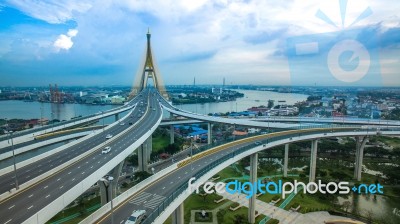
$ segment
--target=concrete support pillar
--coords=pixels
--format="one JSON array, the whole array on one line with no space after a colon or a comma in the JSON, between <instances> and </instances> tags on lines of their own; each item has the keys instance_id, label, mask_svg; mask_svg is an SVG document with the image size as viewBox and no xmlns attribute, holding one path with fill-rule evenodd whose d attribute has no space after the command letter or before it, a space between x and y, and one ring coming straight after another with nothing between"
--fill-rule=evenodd
<instances>
[{"instance_id":1,"label":"concrete support pillar","mask_svg":"<svg viewBox=\"0 0 400 224\"><path fill-rule=\"evenodd\" d=\"M117 114L119 113L115 114L115 121L118 121L119 119L119 114Z\"/></svg>"},{"instance_id":2,"label":"concrete support pillar","mask_svg":"<svg viewBox=\"0 0 400 224\"><path fill-rule=\"evenodd\" d=\"M177 207L175 211L172 214L172 224L184 224L184 205L183 203L178 207Z\"/></svg>"},{"instance_id":3,"label":"concrete support pillar","mask_svg":"<svg viewBox=\"0 0 400 224\"><path fill-rule=\"evenodd\" d=\"M318 140L312 140L311 148L310 165L309 182L315 182L316 172L316 168L317 154Z\"/></svg>"},{"instance_id":4,"label":"concrete support pillar","mask_svg":"<svg viewBox=\"0 0 400 224\"><path fill-rule=\"evenodd\" d=\"M284 160L283 172L283 176L286 177L287 177L288 163L288 158L289 148L289 144L285 144Z\"/></svg>"},{"instance_id":5,"label":"concrete support pillar","mask_svg":"<svg viewBox=\"0 0 400 224\"><path fill-rule=\"evenodd\" d=\"M121 173L123 167L124 161L123 161L115 167L110 173L110 174L114 179L115 180L110 183L107 179L102 179L97 182L99 186L100 189L101 205L103 205L107 203L112 199L110 198L114 198L117 196L118 180Z\"/></svg>"},{"instance_id":6,"label":"concrete support pillar","mask_svg":"<svg viewBox=\"0 0 400 224\"><path fill-rule=\"evenodd\" d=\"M357 136L356 139L356 155L355 153L356 159L355 164L354 179L358 180L356 181L361 181L362 167L363 162L363 158L364 148L368 138L364 136Z\"/></svg>"},{"instance_id":7,"label":"concrete support pillar","mask_svg":"<svg viewBox=\"0 0 400 224\"><path fill-rule=\"evenodd\" d=\"M212 124L210 123L208 123L208 144L211 144L212 142Z\"/></svg>"},{"instance_id":8,"label":"concrete support pillar","mask_svg":"<svg viewBox=\"0 0 400 224\"><path fill-rule=\"evenodd\" d=\"M146 150L147 160L149 162L151 160L152 146L152 134L146 141L146 148L147 146Z\"/></svg>"},{"instance_id":9,"label":"concrete support pillar","mask_svg":"<svg viewBox=\"0 0 400 224\"><path fill-rule=\"evenodd\" d=\"M148 166L146 152L144 144L143 144L137 149L138 151L138 171L148 171Z\"/></svg>"},{"instance_id":10,"label":"concrete support pillar","mask_svg":"<svg viewBox=\"0 0 400 224\"><path fill-rule=\"evenodd\" d=\"M257 182L257 176L258 158L258 154L256 153L250 156L250 182L253 183ZM256 195L253 195L249 200L248 220L248 222L252 224L255 223L255 219L256 203Z\"/></svg>"},{"instance_id":11,"label":"concrete support pillar","mask_svg":"<svg viewBox=\"0 0 400 224\"><path fill-rule=\"evenodd\" d=\"M112 198L115 198L117 196L118 182L120 176L124 163L124 161L123 161L115 167L111 172L111 176L115 179L114 180L111 184L112 190Z\"/></svg>"},{"instance_id":12,"label":"concrete support pillar","mask_svg":"<svg viewBox=\"0 0 400 224\"><path fill-rule=\"evenodd\" d=\"M172 125L170 125L170 144L173 144L174 142L174 126Z\"/></svg>"},{"instance_id":13,"label":"concrete support pillar","mask_svg":"<svg viewBox=\"0 0 400 224\"><path fill-rule=\"evenodd\" d=\"M97 181L97 182L99 186L100 191L101 203L102 206L108 203L110 197L108 187L108 183L104 182L106 181L101 180Z\"/></svg>"}]
</instances>

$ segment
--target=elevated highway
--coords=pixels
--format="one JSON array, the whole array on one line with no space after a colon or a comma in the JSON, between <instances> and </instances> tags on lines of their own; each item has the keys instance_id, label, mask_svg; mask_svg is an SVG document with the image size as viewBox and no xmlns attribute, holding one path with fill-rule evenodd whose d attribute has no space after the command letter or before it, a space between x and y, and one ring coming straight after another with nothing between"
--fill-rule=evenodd
<instances>
[{"instance_id":1,"label":"elevated highway","mask_svg":"<svg viewBox=\"0 0 400 224\"><path fill-rule=\"evenodd\" d=\"M32 164L19 170L19 179L28 176L39 169L44 169L51 170L50 165L57 163L51 167L57 167L58 170L46 172L46 177L30 186L29 186L0 202L0 207L5 209L1 209L0 214L0 219L2 223L43 223L60 211L71 202L122 161L146 140L160 123L162 115L162 112L157 101L148 98L148 106L140 107L145 110L142 116L139 112L140 108L136 106L131 116L124 119L125 125L118 125L114 126L116 135L112 138L104 142L104 135L112 133L111 128L105 132L101 139L90 139L85 143L78 144L66 151L61 155L56 154L39 163ZM101 150L106 146L110 146L112 150L107 154L101 154ZM5 182L0 185L5 186L9 188L11 182ZM156 110L149 110L150 106ZM76 158L71 160L68 156ZM130 126L127 122L134 123ZM10 178L3 178L10 181Z\"/></svg>"},{"instance_id":2,"label":"elevated highway","mask_svg":"<svg viewBox=\"0 0 400 224\"><path fill-rule=\"evenodd\" d=\"M129 110L133 108L134 102L130 101L122 106L109 110L99 113L87 116L77 118L66 121L60 122L56 124L43 126L30 129L13 133L14 146L18 144L33 140L36 136L48 133L54 131L56 131L75 126L81 124L101 119L105 117L116 115ZM11 137L7 135L0 136L0 148L3 148L11 146L11 143L7 140Z\"/></svg>"},{"instance_id":3,"label":"elevated highway","mask_svg":"<svg viewBox=\"0 0 400 224\"><path fill-rule=\"evenodd\" d=\"M114 200L114 221L119 224L127 219L133 210L142 209L146 210L148 217L143 223L163 223L171 214L191 193L194 189L189 192L187 191L188 181L191 177L196 177L198 183L203 183L224 168L246 157L261 151L277 146L299 141L303 141L323 138L353 136L388 135L400 135L400 128L385 129L385 127L381 127L367 130L356 127L342 127L334 128L330 127L285 131L252 137L232 142L217 146L211 146L203 151L176 164L174 164L162 171L160 171L163 175L153 179L150 177L148 182L143 187L128 195L122 195ZM110 223L110 206L108 203L108 210L106 206L81 223ZM261 144L255 144L255 142L261 142Z\"/></svg>"},{"instance_id":4,"label":"elevated highway","mask_svg":"<svg viewBox=\"0 0 400 224\"><path fill-rule=\"evenodd\" d=\"M17 155L32 150L59 142L88 135L90 133L102 128L102 126L91 126L89 127L77 128L59 131L49 133L37 136L31 140L15 145L8 146L0 149L0 162L5 159L12 157L13 153L12 152L14 149L14 154ZM0 168L1 170L1 165Z\"/></svg>"},{"instance_id":5,"label":"elevated highway","mask_svg":"<svg viewBox=\"0 0 400 224\"><path fill-rule=\"evenodd\" d=\"M167 101L158 94L158 99L164 109L173 114L174 114L191 119L194 119L197 123L201 121L206 122L219 123L223 123L233 125L247 126L261 128L287 129L285 130L293 129L312 128L319 127L323 124L328 124L345 125L374 126L396 127L400 126L400 122L393 120L377 120L344 118L340 119L332 118L334 119L324 118L317 118L289 117L288 118L282 117L277 117L254 119L243 119L220 117L210 116L191 112L179 109L173 106ZM186 123L183 120L182 123Z\"/></svg>"},{"instance_id":6,"label":"elevated highway","mask_svg":"<svg viewBox=\"0 0 400 224\"><path fill-rule=\"evenodd\" d=\"M93 148L102 143L106 140L106 134L116 135L128 127L128 122L135 122L139 119L136 117L128 117L123 121L127 124L121 127L117 122L110 126L76 141L69 143L56 153L50 155L52 156L38 155L32 158L28 161L24 161L20 163L16 164L17 168L17 177L19 185L24 186L28 186L45 177L47 172L83 153L89 149ZM15 190L15 174L13 171L13 166L10 166L1 170L0 187L0 200L8 195L5 193ZM131 103L137 103L137 99ZM135 108L134 111L140 110Z\"/></svg>"}]
</instances>

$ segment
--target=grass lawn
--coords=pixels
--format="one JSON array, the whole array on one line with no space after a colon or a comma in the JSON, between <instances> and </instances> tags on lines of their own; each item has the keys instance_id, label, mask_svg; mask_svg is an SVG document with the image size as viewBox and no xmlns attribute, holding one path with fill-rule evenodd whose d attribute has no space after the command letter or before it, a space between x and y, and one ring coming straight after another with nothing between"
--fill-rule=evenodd
<instances>
[{"instance_id":1,"label":"grass lawn","mask_svg":"<svg viewBox=\"0 0 400 224\"><path fill-rule=\"evenodd\" d=\"M222 203L216 204L213 200L218 199L221 197L216 194L210 194L206 196L204 201L202 196L195 194L193 194L187 198L184 202L184 210L185 214L184 215L185 223L189 223L190 221L191 214L191 210L212 210L222 205Z\"/></svg>"},{"instance_id":2,"label":"grass lawn","mask_svg":"<svg viewBox=\"0 0 400 224\"><path fill-rule=\"evenodd\" d=\"M242 207L235 211L232 211L228 209L226 211L226 215L225 213L223 223L235 223L235 215L243 215L244 217L244 223L247 223L248 209L247 207ZM254 223L259 223L261 220L265 218L265 215L260 214L256 219L256 222Z\"/></svg>"},{"instance_id":3,"label":"grass lawn","mask_svg":"<svg viewBox=\"0 0 400 224\"><path fill-rule=\"evenodd\" d=\"M165 147L169 145L170 141L170 137L168 136L158 135L154 137L153 136L152 149L154 152L158 152L164 150Z\"/></svg>"},{"instance_id":4,"label":"grass lawn","mask_svg":"<svg viewBox=\"0 0 400 224\"><path fill-rule=\"evenodd\" d=\"M239 174L235 169L230 166L226 168L219 172L218 174L220 177L221 178L216 181L218 181L228 178L242 177L240 176L242 176L240 172Z\"/></svg>"},{"instance_id":5,"label":"grass lawn","mask_svg":"<svg viewBox=\"0 0 400 224\"><path fill-rule=\"evenodd\" d=\"M279 220L275 219L271 219L265 224L278 224L279 222Z\"/></svg>"},{"instance_id":6,"label":"grass lawn","mask_svg":"<svg viewBox=\"0 0 400 224\"><path fill-rule=\"evenodd\" d=\"M293 204L297 203L300 204L301 208L300 208L299 212L304 213L305 213L316 210L328 210L332 208L331 202L327 201L324 201L315 196L304 194L302 198L302 193L298 193L293 199L285 208L285 210L289 210Z\"/></svg>"},{"instance_id":7,"label":"grass lawn","mask_svg":"<svg viewBox=\"0 0 400 224\"><path fill-rule=\"evenodd\" d=\"M265 193L267 194L263 194L258 197L257 198L257 199L267 203L271 202L272 198L276 196L277 195L282 199L276 204L274 205L277 206L278 206L285 200L281 198L281 194L276 194L276 195Z\"/></svg>"}]
</instances>

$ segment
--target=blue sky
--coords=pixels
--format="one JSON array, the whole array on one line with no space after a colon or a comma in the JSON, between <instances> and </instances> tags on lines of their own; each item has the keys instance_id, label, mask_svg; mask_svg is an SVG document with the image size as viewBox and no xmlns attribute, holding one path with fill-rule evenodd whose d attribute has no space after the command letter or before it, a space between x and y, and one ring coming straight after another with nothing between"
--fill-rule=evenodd
<instances>
[{"instance_id":1,"label":"blue sky","mask_svg":"<svg viewBox=\"0 0 400 224\"><path fill-rule=\"evenodd\" d=\"M373 67L364 78L344 85L369 85L400 86L400 3L396 0L369 1L365 0L329 0L325 1L313 0L305 1L299 0L285 1L195 0L191 1L177 0L98 0L94 1L84 0L7 0L0 4L0 86L40 86L56 83L60 85L128 85L132 83L144 51L147 30L149 26L152 34L152 46L165 84L191 84L195 76L197 84L221 84L224 76L227 84L304 85L341 85L325 79L328 66L327 58L333 46L345 38L354 39L363 44L371 57L348 58L351 68L353 63L364 63L363 58L372 62L368 64ZM301 40L318 36L318 53L305 60L292 52L287 41L292 39ZM369 6L372 13L356 23L352 24ZM333 24L316 17L318 11L322 12ZM351 29L352 36L347 35ZM367 77L375 77L368 81Z\"/></svg>"}]
</instances>

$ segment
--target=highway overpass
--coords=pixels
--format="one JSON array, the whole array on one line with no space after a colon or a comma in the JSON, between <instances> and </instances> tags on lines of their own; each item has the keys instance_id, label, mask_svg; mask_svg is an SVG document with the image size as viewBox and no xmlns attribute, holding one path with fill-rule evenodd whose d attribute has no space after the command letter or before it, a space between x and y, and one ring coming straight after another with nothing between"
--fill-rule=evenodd
<instances>
[{"instance_id":1,"label":"highway overpass","mask_svg":"<svg viewBox=\"0 0 400 224\"><path fill-rule=\"evenodd\" d=\"M122 194L113 200L114 206L114 219L115 223L121 223L127 219L133 210L142 209L146 210L148 217L144 223L163 223L183 202L190 194L187 190L187 186L188 180L192 177L197 177L197 183L203 183L224 168L246 157L254 154L263 150L267 150L275 146L284 145L299 141L311 141L317 139L335 137L368 136L380 134L381 135L400 135L400 128L385 129L377 131L376 129L363 130L356 126L353 127L331 128L332 127L286 131L262 135L243 139L217 146L211 146L203 151L196 154L191 158L190 157L163 170ZM81 223L110 223L111 214L110 211L110 203L108 203ZM254 143L261 141L261 144Z\"/></svg>"}]
</instances>

